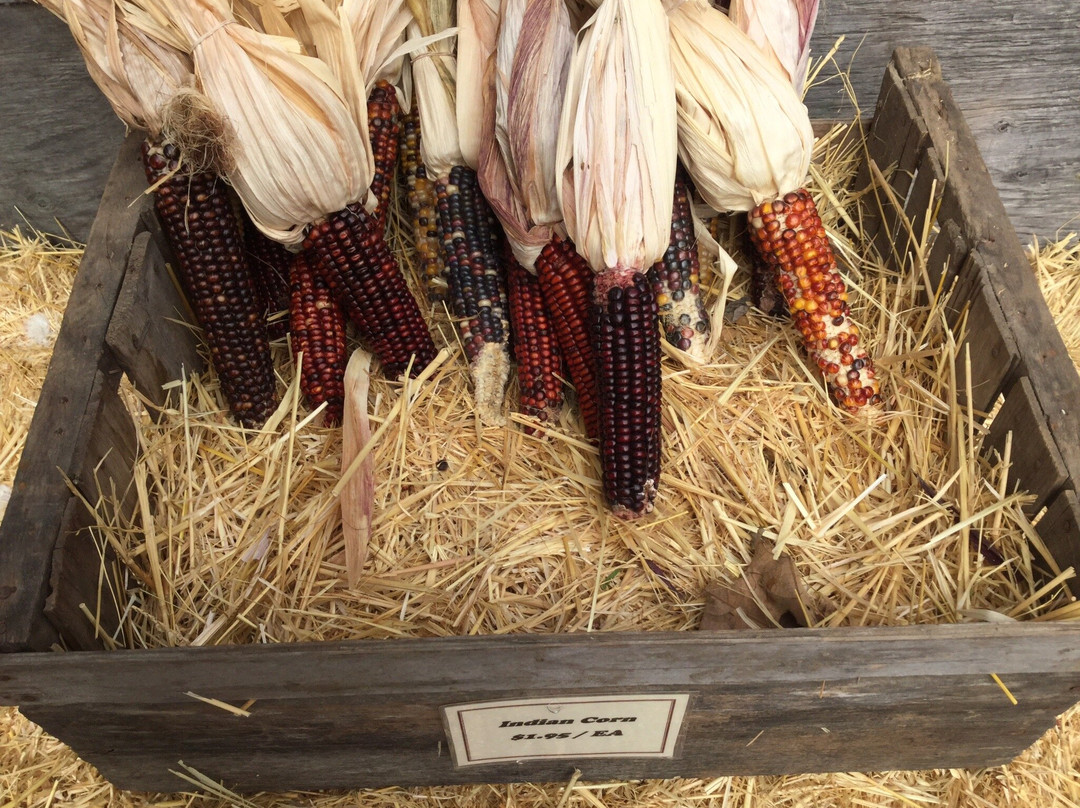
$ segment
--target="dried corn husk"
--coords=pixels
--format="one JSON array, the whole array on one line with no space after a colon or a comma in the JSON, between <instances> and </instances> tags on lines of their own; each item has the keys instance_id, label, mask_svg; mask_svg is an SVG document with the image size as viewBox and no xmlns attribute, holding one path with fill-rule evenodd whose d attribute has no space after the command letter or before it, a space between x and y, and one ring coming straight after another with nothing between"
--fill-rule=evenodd
<instances>
[{"instance_id":1,"label":"dried corn husk","mask_svg":"<svg viewBox=\"0 0 1080 808\"><path fill-rule=\"evenodd\" d=\"M574 35L569 14L563 0L527 0L526 7L509 80L506 129L511 162L514 166L518 188L530 219L537 225L559 225L563 218L556 188L556 157L559 127L569 68L574 46Z\"/></svg>"},{"instance_id":2,"label":"dried corn husk","mask_svg":"<svg viewBox=\"0 0 1080 808\"><path fill-rule=\"evenodd\" d=\"M421 141L422 159L430 174L436 177L446 175L452 166L465 164L459 139L456 105L457 60L453 51L453 40L446 38L431 42L412 52L411 69L412 81L423 134ZM409 28L410 40L422 41L453 29L453 11L451 0L408 0L416 20Z\"/></svg>"},{"instance_id":3,"label":"dried corn husk","mask_svg":"<svg viewBox=\"0 0 1080 808\"><path fill-rule=\"evenodd\" d=\"M523 202L516 176L516 168L510 156L507 120L510 75L515 56L525 8L525 0L504 0L501 11L503 21L500 27L496 50L488 57L483 85L483 100L480 152L478 156L478 180L491 207L502 225L509 244L518 263L531 271L541 251L551 240L553 233L550 227L534 225Z\"/></svg>"},{"instance_id":4,"label":"dried corn husk","mask_svg":"<svg viewBox=\"0 0 1080 808\"><path fill-rule=\"evenodd\" d=\"M773 199L803 185L809 167L813 138L808 112L784 72L721 12L701 0L670 3L671 51L678 100L679 154L705 203L720 211L745 211L768 199Z\"/></svg>"},{"instance_id":5,"label":"dried corn husk","mask_svg":"<svg viewBox=\"0 0 1080 808\"><path fill-rule=\"evenodd\" d=\"M475 170L479 169L479 155L484 137L482 120L485 101L486 74L489 60L495 52L500 22L500 0L459 0L457 10L458 26L456 91L456 116L461 153L466 165Z\"/></svg>"},{"instance_id":6,"label":"dried corn husk","mask_svg":"<svg viewBox=\"0 0 1080 808\"><path fill-rule=\"evenodd\" d=\"M342 429L342 454L341 467L343 475L347 474L359 454L366 449L367 454L360 462L359 468L346 479L340 495L340 503L346 562L347 579L350 587L357 586L366 559L371 530L375 491L374 474L374 453L368 445L372 437L368 412L368 398L372 355L361 349L355 349L349 360L344 377L345 401Z\"/></svg>"},{"instance_id":7,"label":"dried corn husk","mask_svg":"<svg viewBox=\"0 0 1080 808\"><path fill-rule=\"evenodd\" d=\"M404 108L409 108L410 85L404 79L404 55L401 51L408 27L413 17L404 0L344 0L340 12L358 50L357 58L363 72L366 95L379 80L386 80L398 89L399 101Z\"/></svg>"},{"instance_id":8,"label":"dried corn husk","mask_svg":"<svg viewBox=\"0 0 1080 808\"><path fill-rule=\"evenodd\" d=\"M807 70L810 41L818 12L819 0L731 0L729 14L732 21L743 31L767 54L776 59L792 81L797 93L802 93Z\"/></svg>"},{"instance_id":9,"label":"dried corn husk","mask_svg":"<svg viewBox=\"0 0 1080 808\"><path fill-rule=\"evenodd\" d=\"M169 19L192 50L197 77L206 96L228 117L235 145L233 156L236 166L228 175L254 222L270 237L287 244L300 242L306 225L365 197L374 170L366 130L358 127L340 83L324 62L303 55L296 40L266 35L236 23L217 1L203 0L175 4L162 0L139 0L140 5Z\"/></svg>"},{"instance_id":10,"label":"dried corn husk","mask_svg":"<svg viewBox=\"0 0 1080 808\"><path fill-rule=\"evenodd\" d=\"M557 187L568 233L595 271L613 268L644 270L661 257L669 244L677 154L675 95L666 18L659 0L605 0L580 34L571 65L557 151Z\"/></svg>"},{"instance_id":11,"label":"dried corn husk","mask_svg":"<svg viewBox=\"0 0 1080 808\"><path fill-rule=\"evenodd\" d=\"M42 0L41 4L67 23L85 60L88 71L117 114L129 129L145 130L156 138L161 132L163 111L177 92L193 83L193 68L190 57L176 49L153 39L131 24L112 0Z\"/></svg>"}]
</instances>

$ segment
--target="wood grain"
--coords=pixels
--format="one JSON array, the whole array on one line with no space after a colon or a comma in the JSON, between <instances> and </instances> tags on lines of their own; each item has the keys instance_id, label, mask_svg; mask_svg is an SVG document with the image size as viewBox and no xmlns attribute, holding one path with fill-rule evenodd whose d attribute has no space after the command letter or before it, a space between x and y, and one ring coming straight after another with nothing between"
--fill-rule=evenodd
<instances>
[{"instance_id":1,"label":"wood grain","mask_svg":"<svg viewBox=\"0 0 1080 808\"><path fill-rule=\"evenodd\" d=\"M145 181L138 153L139 138L131 137L122 148L102 198L102 215L96 219L72 292L14 481L12 497L0 528L0 651L49 648L58 638L43 614L52 556L69 493L65 479L76 479L83 473L91 433L82 426L94 403L93 392L98 372L115 375L115 364L105 349L105 336L132 243L151 200L138 194Z\"/></svg>"},{"instance_id":2,"label":"wood grain","mask_svg":"<svg viewBox=\"0 0 1080 808\"><path fill-rule=\"evenodd\" d=\"M63 739L119 787L175 791L181 784L168 772L182 761L240 791L359 786L564 779L576 765L590 779L995 765L1006 761L1038 738L1060 712L1080 698L1080 625L1018 624L859 629L483 637L80 653L63 655L17 654L0 656L0 703L18 703L27 716ZM566 760L454 769L448 756L438 709L447 704L524 696L551 697L639 692L686 692L692 694L679 756L673 760ZM249 717L240 717L190 697L189 692L238 706L254 699ZM1021 704L1014 708L989 673L997 673Z\"/></svg>"}]
</instances>

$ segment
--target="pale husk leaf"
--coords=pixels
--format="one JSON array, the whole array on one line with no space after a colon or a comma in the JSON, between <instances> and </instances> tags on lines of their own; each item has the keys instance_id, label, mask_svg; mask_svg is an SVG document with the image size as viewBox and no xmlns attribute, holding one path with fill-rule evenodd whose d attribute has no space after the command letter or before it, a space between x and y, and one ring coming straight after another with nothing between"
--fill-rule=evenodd
<instances>
[{"instance_id":1,"label":"pale husk leaf","mask_svg":"<svg viewBox=\"0 0 1080 808\"><path fill-rule=\"evenodd\" d=\"M359 581L367 555L374 509L375 484L374 479L374 454L370 449L357 470L348 477L340 493L340 502L348 584L354 588ZM372 436L368 411L368 401L372 355L359 348L352 353L347 366L344 379L345 401L342 428L342 447L341 470L345 475L353 462L370 441Z\"/></svg>"},{"instance_id":2,"label":"pale husk leaf","mask_svg":"<svg viewBox=\"0 0 1080 808\"><path fill-rule=\"evenodd\" d=\"M366 93L370 92L375 83L380 80L386 80L397 88L403 105L408 106L408 98L403 94L402 79L404 56L398 51L405 39L408 25L414 19L404 0L344 0L341 11L357 50L358 63L362 66Z\"/></svg>"},{"instance_id":3,"label":"pale husk leaf","mask_svg":"<svg viewBox=\"0 0 1080 808\"><path fill-rule=\"evenodd\" d=\"M453 40L448 38L426 44L412 52L411 69L413 90L422 128L421 153L424 164L434 177L446 176L452 166L465 164L460 145L455 103L457 60L453 52ZM409 40L420 40L448 30L453 22L449 0L436 0L426 4L417 0L410 0L410 6L417 21L409 26Z\"/></svg>"},{"instance_id":4,"label":"pale husk leaf","mask_svg":"<svg viewBox=\"0 0 1080 808\"><path fill-rule=\"evenodd\" d=\"M456 116L461 153L466 165L478 170L483 135L482 124L485 81L488 60L496 50L500 19L499 0L461 0L458 4L458 25L456 95Z\"/></svg>"},{"instance_id":5,"label":"pale husk leaf","mask_svg":"<svg viewBox=\"0 0 1080 808\"><path fill-rule=\"evenodd\" d=\"M718 211L742 211L796 189L805 182L814 140L808 113L784 72L722 13L700 0L688 0L670 11L671 51L678 100L679 154L703 200Z\"/></svg>"},{"instance_id":6,"label":"pale husk leaf","mask_svg":"<svg viewBox=\"0 0 1080 808\"><path fill-rule=\"evenodd\" d=\"M88 71L127 128L145 130L155 137L160 133L162 111L177 91L193 82L193 69L190 58L174 48L156 41L131 24L120 12L112 0L50 0L41 4L68 23L76 43L83 55Z\"/></svg>"},{"instance_id":7,"label":"pale husk leaf","mask_svg":"<svg viewBox=\"0 0 1080 808\"><path fill-rule=\"evenodd\" d=\"M228 118L235 143L235 169L228 175L255 224L269 236L284 243L299 243L306 225L363 198L370 184L373 171L370 147L356 125L339 83L323 62L286 50L285 41L232 23L208 0L195 0L190 4L168 4L178 27L193 43L196 72L205 93Z\"/></svg>"},{"instance_id":8,"label":"pale husk leaf","mask_svg":"<svg viewBox=\"0 0 1080 808\"><path fill-rule=\"evenodd\" d=\"M527 0L502 0L500 10L500 21L495 52L489 60L489 66L493 64L493 78L484 89L494 93L494 134L505 168L516 191L520 188L518 181L516 166L510 149L508 117L511 75L519 44ZM482 134L484 138L491 136L493 130L485 125ZM485 93L485 107L491 103L490 97Z\"/></svg>"},{"instance_id":9,"label":"pale husk leaf","mask_svg":"<svg viewBox=\"0 0 1080 808\"><path fill-rule=\"evenodd\" d=\"M574 33L564 0L528 0L510 76L507 129L510 154L522 198L530 219L537 224L558 224L564 219L556 188L556 161L559 127L569 68L574 46Z\"/></svg>"},{"instance_id":10,"label":"pale husk leaf","mask_svg":"<svg viewBox=\"0 0 1080 808\"><path fill-rule=\"evenodd\" d=\"M568 79L557 152L558 190L568 233L595 271L618 267L645 270L663 255L669 243L677 153L675 98L666 17L659 1L604 0L596 15L580 33Z\"/></svg>"},{"instance_id":11,"label":"pale husk leaf","mask_svg":"<svg viewBox=\"0 0 1080 808\"><path fill-rule=\"evenodd\" d=\"M777 60L788 75L798 93L802 93L809 56L810 42L818 11L819 0L731 0L729 13L731 20L755 42L763 51Z\"/></svg>"}]
</instances>

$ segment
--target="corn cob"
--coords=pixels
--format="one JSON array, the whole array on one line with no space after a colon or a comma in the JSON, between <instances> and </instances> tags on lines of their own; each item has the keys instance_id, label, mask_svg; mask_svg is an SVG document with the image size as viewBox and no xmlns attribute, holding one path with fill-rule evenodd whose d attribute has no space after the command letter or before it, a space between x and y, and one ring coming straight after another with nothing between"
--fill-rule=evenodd
<instances>
[{"instance_id":1,"label":"corn cob","mask_svg":"<svg viewBox=\"0 0 1080 808\"><path fill-rule=\"evenodd\" d=\"M536 262L537 277L570 378L576 389L579 407L589 437L595 441L600 438L596 353L588 323L592 302L593 272L583 257L578 254L571 243L556 236L542 251Z\"/></svg>"},{"instance_id":2,"label":"corn cob","mask_svg":"<svg viewBox=\"0 0 1080 808\"><path fill-rule=\"evenodd\" d=\"M772 317L786 319L788 315L787 305L777 284L776 273L773 267L765 261L755 245L752 228L748 225L746 231L746 242L749 246L750 264L750 302L763 313Z\"/></svg>"},{"instance_id":3,"label":"corn cob","mask_svg":"<svg viewBox=\"0 0 1080 808\"><path fill-rule=\"evenodd\" d=\"M421 261L429 300L436 302L445 300L447 295L446 269L441 238L439 234L437 200L434 182L429 178L421 156L421 136L419 115L415 107L401 118L399 151L401 168L405 184L408 205L410 211L415 249Z\"/></svg>"},{"instance_id":4,"label":"corn cob","mask_svg":"<svg viewBox=\"0 0 1080 808\"><path fill-rule=\"evenodd\" d=\"M656 327L658 310L652 289L645 273L615 269L597 276L592 317L598 367L598 385L600 412L602 479L606 497L615 515L624 518L637 517L651 510L659 480L661 444L661 377L659 337Z\"/></svg>"},{"instance_id":5,"label":"corn cob","mask_svg":"<svg viewBox=\"0 0 1080 808\"><path fill-rule=\"evenodd\" d=\"M344 376L348 357L346 351L346 331L344 314L325 283L312 268L307 255L303 252L294 256L290 271L290 300L289 311L292 353L301 363L300 387L310 406L314 408L325 402L324 421L327 426L341 423L344 401Z\"/></svg>"},{"instance_id":6,"label":"corn cob","mask_svg":"<svg viewBox=\"0 0 1080 808\"><path fill-rule=\"evenodd\" d=\"M191 303L206 338L214 368L232 413L243 426L259 426L276 407L276 382L267 338L264 308L260 305L257 287L244 255L239 225L224 182L211 172L189 173L179 170L180 152L173 144L156 145L145 141L141 152L149 184L155 185L155 207L175 253L183 283L192 298Z\"/></svg>"},{"instance_id":7,"label":"corn cob","mask_svg":"<svg viewBox=\"0 0 1080 808\"><path fill-rule=\"evenodd\" d=\"M847 292L813 200L807 190L801 189L773 201L758 205L748 214L753 241L762 259L775 273L777 286L783 294L807 352L825 375L830 393L836 403L851 412L882 403L872 359L859 344L859 330L851 321Z\"/></svg>"},{"instance_id":8,"label":"corn cob","mask_svg":"<svg viewBox=\"0 0 1080 808\"><path fill-rule=\"evenodd\" d=\"M290 294L289 281L289 270L293 255L287 248L264 235L244 213L241 219L246 257L266 307L268 336L272 340L283 338L289 329L289 318L279 314L289 311Z\"/></svg>"},{"instance_id":9,"label":"corn cob","mask_svg":"<svg viewBox=\"0 0 1080 808\"><path fill-rule=\"evenodd\" d=\"M563 364L553 325L547 313L537 277L525 269L510 254L507 258L508 292L512 331L514 356L517 362L520 403L523 412L543 422L554 420L557 416L563 400L562 384Z\"/></svg>"},{"instance_id":10,"label":"corn cob","mask_svg":"<svg viewBox=\"0 0 1080 808\"><path fill-rule=\"evenodd\" d=\"M374 172L369 192L376 200L377 205L374 214L381 232L385 230L391 191L396 175L400 110L395 89L384 79L377 82L369 95L367 103L368 119L368 134L374 158Z\"/></svg>"},{"instance_id":11,"label":"corn cob","mask_svg":"<svg viewBox=\"0 0 1080 808\"><path fill-rule=\"evenodd\" d=\"M701 354L709 334L709 320L703 304L699 282L699 261L687 183L681 175L676 178L670 243L663 257L648 270L648 278L653 290L660 315L662 331L669 343L684 351Z\"/></svg>"},{"instance_id":12,"label":"corn cob","mask_svg":"<svg viewBox=\"0 0 1080 808\"><path fill-rule=\"evenodd\" d=\"M475 171L463 165L456 165L436 181L439 223L447 266L449 300L472 368L477 406L483 421L497 422L508 371L509 312L504 272L501 266L498 223L480 190Z\"/></svg>"},{"instance_id":13,"label":"corn cob","mask_svg":"<svg viewBox=\"0 0 1080 808\"><path fill-rule=\"evenodd\" d=\"M332 214L309 227L305 235L304 248L311 251L316 263L316 270L333 293L349 318L357 327L361 339L368 343L379 358L388 376L395 378L405 372L412 360L412 375L418 374L437 354L426 324L374 216L365 212L362 206L355 204Z\"/></svg>"}]
</instances>

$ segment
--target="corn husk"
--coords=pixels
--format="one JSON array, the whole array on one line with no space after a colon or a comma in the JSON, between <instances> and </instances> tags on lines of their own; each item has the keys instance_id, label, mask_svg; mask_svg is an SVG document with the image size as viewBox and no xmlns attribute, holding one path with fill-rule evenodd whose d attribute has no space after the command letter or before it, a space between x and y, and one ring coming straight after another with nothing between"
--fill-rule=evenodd
<instances>
[{"instance_id":1,"label":"corn husk","mask_svg":"<svg viewBox=\"0 0 1080 808\"><path fill-rule=\"evenodd\" d=\"M232 131L235 168L227 174L254 223L270 237L288 245L302 241L304 226L364 198L375 170L365 128L359 129L341 84L324 62L304 55L295 40L263 34L239 24L212 0L198 0L176 5L163 0L140 0L140 4L171 20L177 31L186 39L193 56L197 77L206 96L227 116Z\"/></svg>"},{"instance_id":2,"label":"corn husk","mask_svg":"<svg viewBox=\"0 0 1080 808\"><path fill-rule=\"evenodd\" d=\"M483 85L482 139L478 159L478 180L489 204L501 224L515 258L521 266L531 271L542 250L551 240L553 233L551 227L534 225L524 204L510 152L507 119L510 78L524 15L525 0L504 0L501 11L503 23L500 27L496 50L488 58Z\"/></svg>"},{"instance_id":3,"label":"corn husk","mask_svg":"<svg viewBox=\"0 0 1080 808\"><path fill-rule=\"evenodd\" d=\"M487 73L489 60L495 53L500 23L500 0L459 0L457 9L458 23L456 92L456 117L461 153L466 165L475 170L479 170L479 156L484 140L483 111L486 101L485 89L488 85Z\"/></svg>"},{"instance_id":4,"label":"corn husk","mask_svg":"<svg viewBox=\"0 0 1080 808\"><path fill-rule=\"evenodd\" d=\"M459 138L456 104L457 59L454 54L454 42L450 37L429 42L412 52L411 71L414 93L423 133L421 140L421 157L432 177L445 176L453 166L465 164ZM453 29L453 8L450 0L408 0L416 20L409 28L409 40L422 41Z\"/></svg>"},{"instance_id":5,"label":"corn husk","mask_svg":"<svg viewBox=\"0 0 1080 808\"><path fill-rule=\"evenodd\" d=\"M569 14L563 0L528 0L509 80L506 130L511 163L515 166L516 178L522 199L530 219L537 224L559 225L563 218L556 187L556 158L560 120L574 43L574 35Z\"/></svg>"},{"instance_id":6,"label":"corn husk","mask_svg":"<svg viewBox=\"0 0 1080 808\"><path fill-rule=\"evenodd\" d=\"M788 75L798 94L802 94L809 58L810 42L818 11L819 0L731 0L729 13L731 20L765 52L777 61Z\"/></svg>"},{"instance_id":7,"label":"corn husk","mask_svg":"<svg viewBox=\"0 0 1080 808\"><path fill-rule=\"evenodd\" d=\"M670 3L671 52L678 100L679 154L703 200L718 211L743 211L803 186L809 167L814 136L807 111L784 71L723 13L702 0Z\"/></svg>"},{"instance_id":8,"label":"corn husk","mask_svg":"<svg viewBox=\"0 0 1080 808\"><path fill-rule=\"evenodd\" d=\"M597 273L609 268L645 270L663 255L669 243L677 153L675 96L666 17L659 0L606 0L580 34L570 69L557 149L557 188L569 236Z\"/></svg>"},{"instance_id":9,"label":"corn husk","mask_svg":"<svg viewBox=\"0 0 1080 808\"><path fill-rule=\"evenodd\" d=\"M177 92L193 83L193 67L190 57L176 49L153 39L132 25L111 0L42 0L41 4L66 22L84 58L91 77L104 94L116 113L129 129L144 130L156 139L161 133L163 111Z\"/></svg>"},{"instance_id":10,"label":"corn husk","mask_svg":"<svg viewBox=\"0 0 1080 808\"><path fill-rule=\"evenodd\" d=\"M410 105L410 86L403 68L405 60L401 47L405 41L408 26L413 18L404 0L345 0L340 10L344 22L358 50L358 62L363 72L366 93L368 95L377 81L386 80L397 89L400 104L407 110Z\"/></svg>"},{"instance_id":11,"label":"corn husk","mask_svg":"<svg viewBox=\"0 0 1080 808\"><path fill-rule=\"evenodd\" d=\"M342 428L342 457L341 466L344 484L340 496L340 501L347 579L350 587L355 587L359 581L366 559L371 532L375 491L373 451L369 445L372 437L368 412L368 401L372 355L359 348L352 353L347 366L344 379L345 399ZM354 462L366 450L356 471L350 470Z\"/></svg>"}]
</instances>

